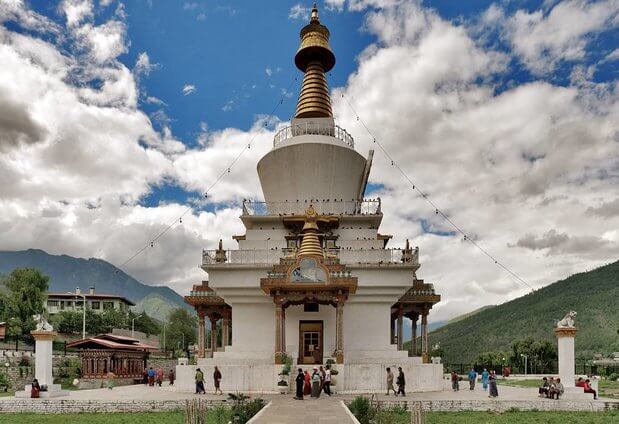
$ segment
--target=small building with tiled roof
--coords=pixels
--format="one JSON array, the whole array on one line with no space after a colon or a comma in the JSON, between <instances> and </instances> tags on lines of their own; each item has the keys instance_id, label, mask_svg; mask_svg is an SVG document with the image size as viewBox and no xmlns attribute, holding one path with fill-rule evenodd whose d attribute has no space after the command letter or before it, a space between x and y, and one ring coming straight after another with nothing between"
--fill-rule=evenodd
<instances>
[{"instance_id":1,"label":"small building with tiled roof","mask_svg":"<svg viewBox=\"0 0 619 424\"><path fill-rule=\"evenodd\" d=\"M94 287L90 287L88 292L82 293L78 287L74 293L64 292L48 292L44 307L51 316L63 311L82 311L82 305L84 300L81 296L85 296L87 307L96 313L101 313L107 310L111 309L124 311L129 309L130 306L135 306L135 303L123 296L116 294L96 293Z\"/></svg>"}]
</instances>

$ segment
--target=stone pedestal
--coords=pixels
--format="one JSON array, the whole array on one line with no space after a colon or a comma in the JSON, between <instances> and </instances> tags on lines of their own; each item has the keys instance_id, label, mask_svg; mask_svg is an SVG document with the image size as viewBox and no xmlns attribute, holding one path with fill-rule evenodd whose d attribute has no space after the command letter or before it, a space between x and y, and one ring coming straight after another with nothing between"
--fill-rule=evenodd
<instances>
[{"instance_id":1,"label":"stone pedestal","mask_svg":"<svg viewBox=\"0 0 619 424\"><path fill-rule=\"evenodd\" d=\"M575 357L574 340L577 330L575 327L558 327L554 329L558 340L558 358L559 376L566 390L575 387Z\"/></svg>"},{"instance_id":2,"label":"stone pedestal","mask_svg":"<svg viewBox=\"0 0 619 424\"><path fill-rule=\"evenodd\" d=\"M38 381L41 387L46 386L48 390L40 392L40 398L47 398L69 395L69 392L61 389L61 385L53 384L52 367L52 361L53 349L52 344L54 339L57 335L56 331L39 330L35 330L30 332L35 340L35 377ZM26 385L24 392L17 392L15 397L30 397L31 385Z\"/></svg>"}]
</instances>

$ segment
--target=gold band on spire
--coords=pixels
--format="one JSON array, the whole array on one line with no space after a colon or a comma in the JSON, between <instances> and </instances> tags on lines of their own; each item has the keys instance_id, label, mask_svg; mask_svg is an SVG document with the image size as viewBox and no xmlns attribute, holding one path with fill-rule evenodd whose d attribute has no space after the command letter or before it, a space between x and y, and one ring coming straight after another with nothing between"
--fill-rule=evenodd
<instances>
[{"instance_id":1,"label":"gold band on spire","mask_svg":"<svg viewBox=\"0 0 619 424\"><path fill-rule=\"evenodd\" d=\"M329 31L324 25L320 24L316 4L313 6L310 23L303 28L300 33L301 45L295 56L295 63L298 68L305 73L296 111L295 118L306 118L333 117L327 81L324 74L333 68L335 61L335 57L329 45Z\"/></svg>"}]
</instances>

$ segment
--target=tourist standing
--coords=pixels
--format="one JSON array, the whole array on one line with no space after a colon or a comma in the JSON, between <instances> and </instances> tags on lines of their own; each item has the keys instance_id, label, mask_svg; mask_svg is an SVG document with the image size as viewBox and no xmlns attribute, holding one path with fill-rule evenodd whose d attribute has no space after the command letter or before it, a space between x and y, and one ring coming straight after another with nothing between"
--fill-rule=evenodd
<instances>
[{"instance_id":1,"label":"tourist standing","mask_svg":"<svg viewBox=\"0 0 619 424\"><path fill-rule=\"evenodd\" d=\"M312 384L311 389L311 396L315 398L319 398L320 397L321 389L321 377L319 372L317 368L315 367L314 367L312 376L311 377Z\"/></svg>"},{"instance_id":2,"label":"tourist standing","mask_svg":"<svg viewBox=\"0 0 619 424\"><path fill-rule=\"evenodd\" d=\"M169 373L168 374L169 385L172 386L174 385L175 377L175 373L173 369L170 369Z\"/></svg>"},{"instance_id":3,"label":"tourist standing","mask_svg":"<svg viewBox=\"0 0 619 424\"><path fill-rule=\"evenodd\" d=\"M386 368L387 376L387 394L388 396L392 390L397 397L397 393L394 387L394 375L389 366Z\"/></svg>"},{"instance_id":4,"label":"tourist standing","mask_svg":"<svg viewBox=\"0 0 619 424\"><path fill-rule=\"evenodd\" d=\"M311 377L308 371L306 370L304 373L304 387L303 392L306 396L311 394Z\"/></svg>"},{"instance_id":5,"label":"tourist standing","mask_svg":"<svg viewBox=\"0 0 619 424\"><path fill-rule=\"evenodd\" d=\"M477 373L473 367L468 373L469 387L470 390L474 390L476 382L477 377Z\"/></svg>"},{"instance_id":6,"label":"tourist standing","mask_svg":"<svg viewBox=\"0 0 619 424\"><path fill-rule=\"evenodd\" d=\"M496 375L494 371L491 371L489 378L489 397L493 398L498 397L498 390L497 386Z\"/></svg>"},{"instance_id":7,"label":"tourist standing","mask_svg":"<svg viewBox=\"0 0 619 424\"><path fill-rule=\"evenodd\" d=\"M197 368L195 376L196 392L196 394L205 394L204 381L204 375L201 370L200 368Z\"/></svg>"},{"instance_id":8,"label":"tourist standing","mask_svg":"<svg viewBox=\"0 0 619 424\"><path fill-rule=\"evenodd\" d=\"M321 390L323 389L324 385L325 377L326 373L322 365L319 367L319 371L321 383Z\"/></svg>"},{"instance_id":9,"label":"tourist standing","mask_svg":"<svg viewBox=\"0 0 619 424\"><path fill-rule=\"evenodd\" d=\"M324 374L323 388L325 393L329 396L331 396L331 388L330 390L331 382L331 372L329 364L328 366L327 364Z\"/></svg>"},{"instance_id":10,"label":"tourist standing","mask_svg":"<svg viewBox=\"0 0 619 424\"><path fill-rule=\"evenodd\" d=\"M452 371L451 374L451 378L452 390L455 391L459 391L459 375L454 371Z\"/></svg>"},{"instance_id":11,"label":"tourist standing","mask_svg":"<svg viewBox=\"0 0 619 424\"><path fill-rule=\"evenodd\" d=\"M396 383L398 387L398 392L397 390L396 397L398 394L402 394L402 396L406 396L405 391L405 376L403 372L401 367L398 367L398 369L399 373L397 378Z\"/></svg>"},{"instance_id":12,"label":"tourist standing","mask_svg":"<svg viewBox=\"0 0 619 424\"><path fill-rule=\"evenodd\" d=\"M160 388L162 385L162 384L164 376L164 372L162 367L159 367L157 370L156 378L157 384Z\"/></svg>"},{"instance_id":13,"label":"tourist standing","mask_svg":"<svg viewBox=\"0 0 619 424\"><path fill-rule=\"evenodd\" d=\"M109 390L112 390L114 386L114 382L115 374L111 371L110 370L107 374L107 386Z\"/></svg>"},{"instance_id":14,"label":"tourist standing","mask_svg":"<svg viewBox=\"0 0 619 424\"><path fill-rule=\"evenodd\" d=\"M305 376L302 369L298 368L298 373L295 380L296 384L296 394L295 399L299 400L303 400L303 392L305 380Z\"/></svg>"},{"instance_id":15,"label":"tourist standing","mask_svg":"<svg viewBox=\"0 0 619 424\"><path fill-rule=\"evenodd\" d=\"M219 391L219 394L223 395L223 393L220 387L221 379L222 379L222 375L220 371L216 365L214 368L213 380L214 378L215 393L216 395Z\"/></svg>"},{"instance_id":16,"label":"tourist standing","mask_svg":"<svg viewBox=\"0 0 619 424\"><path fill-rule=\"evenodd\" d=\"M153 385L154 387L155 375L156 375L155 371L151 366L148 371L148 385L152 387Z\"/></svg>"},{"instance_id":17,"label":"tourist standing","mask_svg":"<svg viewBox=\"0 0 619 424\"><path fill-rule=\"evenodd\" d=\"M489 373L485 367L481 375L482 387L485 392L488 389L489 379L490 374Z\"/></svg>"},{"instance_id":18,"label":"tourist standing","mask_svg":"<svg viewBox=\"0 0 619 424\"><path fill-rule=\"evenodd\" d=\"M32 380L31 387L31 398L39 398L40 396L40 386L38 381L36 378Z\"/></svg>"}]
</instances>

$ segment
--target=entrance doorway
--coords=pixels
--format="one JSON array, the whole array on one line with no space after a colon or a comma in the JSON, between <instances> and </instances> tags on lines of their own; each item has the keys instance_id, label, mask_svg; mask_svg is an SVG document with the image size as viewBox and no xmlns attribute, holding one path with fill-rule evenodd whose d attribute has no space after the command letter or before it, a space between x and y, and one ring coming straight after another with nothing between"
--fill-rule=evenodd
<instances>
[{"instance_id":1,"label":"entrance doorway","mask_svg":"<svg viewBox=\"0 0 619 424\"><path fill-rule=\"evenodd\" d=\"M323 358L323 321L299 321L299 354L298 363L307 365L316 364L322 364Z\"/></svg>"}]
</instances>

